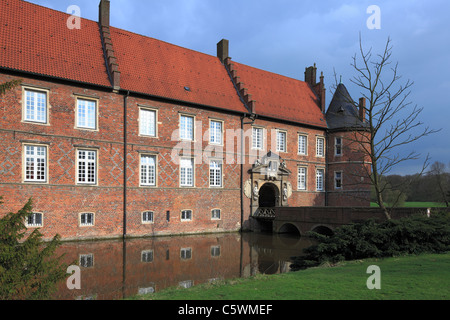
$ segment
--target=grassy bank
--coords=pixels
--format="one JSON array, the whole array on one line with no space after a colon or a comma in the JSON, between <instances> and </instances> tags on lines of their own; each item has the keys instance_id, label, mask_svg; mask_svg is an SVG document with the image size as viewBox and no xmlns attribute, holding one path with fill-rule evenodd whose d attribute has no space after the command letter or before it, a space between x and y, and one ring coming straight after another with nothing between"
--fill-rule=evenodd
<instances>
[{"instance_id":1,"label":"grassy bank","mask_svg":"<svg viewBox=\"0 0 450 320\"><path fill-rule=\"evenodd\" d=\"M383 259L369 259L362 261L355 261L345 262L333 267L323 267L313 268L302 271L270 276L260 275L252 278L221 281L213 284L202 284L189 289L175 288L144 296L136 297L134 299L159 300L336 300L372 300L376 299L395 300L450 300L450 253L442 254L411 256ZM367 268L372 265L378 265L381 270L381 290L369 290L366 285L366 281L372 275L367 273Z\"/></svg>"},{"instance_id":2,"label":"grassy bank","mask_svg":"<svg viewBox=\"0 0 450 320\"><path fill-rule=\"evenodd\" d=\"M446 205L445 203L433 202L406 202L400 207L417 208L435 208L446 207ZM377 203L371 202L371 207L379 207Z\"/></svg>"}]
</instances>

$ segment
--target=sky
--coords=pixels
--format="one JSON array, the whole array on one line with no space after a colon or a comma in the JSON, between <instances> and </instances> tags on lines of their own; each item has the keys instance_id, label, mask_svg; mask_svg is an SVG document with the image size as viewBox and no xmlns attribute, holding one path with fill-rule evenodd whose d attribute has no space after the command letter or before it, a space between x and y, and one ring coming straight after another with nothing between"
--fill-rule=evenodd
<instances>
[{"instance_id":1,"label":"sky","mask_svg":"<svg viewBox=\"0 0 450 320\"><path fill-rule=\"evenodd\" d=\"M445 95L450 92L450 28L448 22L450 11L450 1L446 0L382 0L349 0L345 1L327 0L280 0L276 1L256 0L111 0L111 26L123 29L211 55L216 55L216 44L222 39L230 40L230 55L234 61L304 81L305 68L316 63L319 73L323 72L327 89L327 106L331 101L336 74L356 101L364 92L349 80L358 75L351 65L354 56L359 54L359 43L360 37L365 50L371 49L374 56L383 53L388 37L392 42L392 66L398 63L398 74L402 76L398 83L403 84L409 79L414 83L407 101L423 109L420 118L424 125L440 131L397 150L401 155L413 150L421 154L420 160L406 162L394 168L390 173L404 175L419 172L428 153L431 162L440 161L447 165L450 171L450 101ZM80 9L81 17L97 21L99 0L27 0L34 3L60 11L67 12L70 5L77 5ZM367 10L373 5L378 7L379 11Z\"/></svg>"}]
</instances>

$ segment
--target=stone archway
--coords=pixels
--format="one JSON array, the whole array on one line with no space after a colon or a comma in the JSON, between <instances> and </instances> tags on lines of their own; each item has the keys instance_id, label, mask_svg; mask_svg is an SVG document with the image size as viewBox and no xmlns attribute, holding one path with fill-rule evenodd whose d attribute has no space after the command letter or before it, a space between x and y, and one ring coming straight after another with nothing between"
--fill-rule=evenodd
<instances>
[{"instance_id":1,"label":"stone archway","mask_svg":"<svg viewBox=\"0 0 450 320\"><path fill-rule=\"evenodd\" d=\"M276 207L279 205L279 201L280 193L279 189L275 184L271 183L264 183L266 184L262 185L259 191L259 195L258 204L260 208L271 208Z\"/></svg>"}]
</instances>

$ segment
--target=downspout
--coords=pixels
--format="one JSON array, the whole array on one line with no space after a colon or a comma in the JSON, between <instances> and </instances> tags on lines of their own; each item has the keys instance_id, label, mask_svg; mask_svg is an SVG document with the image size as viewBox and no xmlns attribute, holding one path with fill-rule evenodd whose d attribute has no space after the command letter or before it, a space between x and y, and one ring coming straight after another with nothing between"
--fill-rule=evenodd
<instances>
[{"instance_id":1,"label":"downspout","mask_svg":"<svg viewBox=\"0 0 450 320\"><path fill-rule=\"evenodd\" d=\"M123 121L124 139L124 172L123 177L124 175L123 186L123 238L125 239L127 235L127 151L127 103L129 94L128 90L126 94L124 97L124 117Z\"/></svg>"},{"instance_id":2,"label":"downspout","mask_svg":"<svg viewBox=\"0 0 450 320\"><path fill-rule=\"evenodd\" d=\"M244 134L243 136L244 128L244 119L246 115L244 114L241 118L241 133L240 131L241 139L241 160L240 158L241 164L240 163L241 169L241 175L240 180L241 188L240 192L241 212L241 231L243 230L244 216L244 205L243 200L244 202L243 194L244 185L243 187L244 164L244 154L243 156L244 150Z\"/></svg>"},{"instance_id":3,"label":"downspout","mask_svg":"<svg viewBox=\"0 0 450 320\"><path fill-rule=\"evenodd\" d=\"M327 129L325 132L326 141L325 152L325 173L324 180L325 200L325 207L328 207L328 193L329 193L327 180L329 179L329 161L328 157L329 151L328 153L329 143L329 133Z\"/></svg>"}]
</instances>

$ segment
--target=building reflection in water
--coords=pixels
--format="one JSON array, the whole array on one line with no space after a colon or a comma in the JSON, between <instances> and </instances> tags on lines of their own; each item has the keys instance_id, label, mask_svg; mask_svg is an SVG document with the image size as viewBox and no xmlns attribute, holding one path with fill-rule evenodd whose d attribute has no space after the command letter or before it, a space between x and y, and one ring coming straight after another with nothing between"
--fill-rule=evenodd
<instances>
[{"instance_id":1,"label":"building reflection in water","mask_svg":"<svg viewBox=\"0 0 450 320\"><path fill-rule=\"evenodd\" d=\"M244 278L259 274L271 274L289 272L290 258L300 254L302 249L311 245L311 240L297 237L266 234L247 233L241 234L234 233L230 234L164 237L94 242L63 243L56 253L58 256L64 253L64 262L69 263L76 260L81 268L81 290L68 290L65 282L61 283L55 298L61 300L84 299L109 300L120 299L140 294L153 293L169 287L179 286L187 288L199 284L222 279Z\"/></svg>"}]
</instances>

